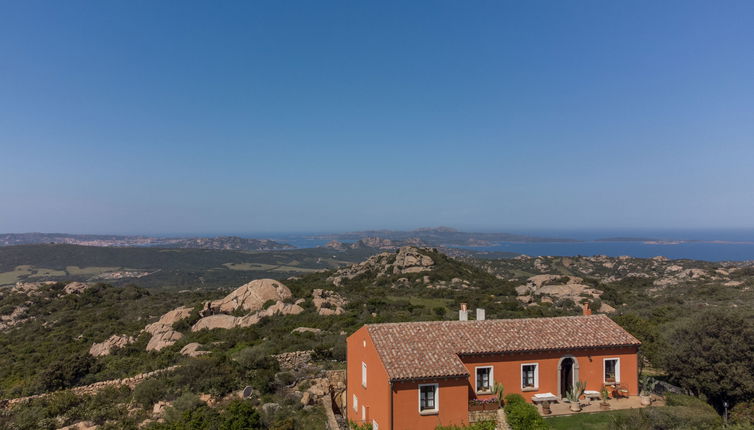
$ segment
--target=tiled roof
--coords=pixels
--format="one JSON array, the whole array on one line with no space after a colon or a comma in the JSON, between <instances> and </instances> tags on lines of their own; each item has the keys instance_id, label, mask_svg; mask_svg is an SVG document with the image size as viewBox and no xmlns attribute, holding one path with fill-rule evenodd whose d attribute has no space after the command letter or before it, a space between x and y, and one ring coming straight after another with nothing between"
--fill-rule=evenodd
<instances>
[{"instance_id":1,"label":"tiled roof","mask_svg":"<svg viewBox=\"0 0 754 430\"><path fill-rule=\"evenodd\" d=\"M462 376L469 375L458 355L564 350L594 347L615 347L641 344L638 340L605 315L567 317L465 321L440 321L374 324L368 325L368 331L391 380L399 380Z\"/></svg>"}]
</instances>

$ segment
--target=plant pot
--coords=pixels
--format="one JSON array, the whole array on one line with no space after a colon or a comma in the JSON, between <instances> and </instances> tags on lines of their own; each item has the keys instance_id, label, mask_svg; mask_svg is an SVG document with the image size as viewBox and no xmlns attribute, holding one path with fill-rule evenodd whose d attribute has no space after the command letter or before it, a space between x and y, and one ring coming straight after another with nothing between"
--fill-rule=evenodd
<instances>
[{"instance_id":1,"label":"plant pot","mask_svg":"<svg viewBox=\"0 0 754 430\"><path fill-rule=\"evenodd\" d=\"M469 408L468 406L469 411L482 411L484 408L484 406L480 404L469 404Z\"/></svg>"},{"instance_id":2,"label":"plant pot","mask_svg":"<svg viewBox=\"0 0 754 430\"><path fill-rule=\"evenodd\" d=\"M644 395L640 396L640 404L643 406L647 406L651 405L651 397L648 395Z\"/></svg>"},{"instance_id":3,"label":"plant pot","mask_svg":"<svg viewBox=\"0 0 754 430\"><path fill-rule=\"evenodd\" d=\"M608 403L602 403L602 401L599 405L601 410L610 410L610 404Z\"/></svg>"},{"instance_id":4,"label":"plant pot","mask_svg":"<svg viewBox=\"0 0 754 430\"><path fill-rule=\"evenodd\" d=\"M579 402L571 402L570 405L570 410L573 412L580 412L581 410L581 406Z\"/></svg>"}]
</instances>

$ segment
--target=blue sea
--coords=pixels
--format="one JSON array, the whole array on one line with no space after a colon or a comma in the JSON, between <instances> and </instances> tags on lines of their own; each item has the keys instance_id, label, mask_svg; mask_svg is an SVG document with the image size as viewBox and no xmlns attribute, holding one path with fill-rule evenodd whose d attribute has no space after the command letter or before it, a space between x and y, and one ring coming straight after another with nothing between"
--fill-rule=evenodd
<instances>
[{"instance_id":1,"label":"blue sea","mask_svg":"<svg viewBox=\"0 0 754 430\"><path fill-rule=\"evenodd\" d=\"M754 230L720 230L579 230L567 231L559 230L507 231L513 233L541 237L573 239L580 242L501 243L491 246L464 248L474 250L508 252L533 256L590 256L599 254L611 256L627 256L643 258L662 256L672 259L689 259L713 261L731 261L754 260ZM302 248L309 248L324 245L328 240L313 239L307 234L280 234L270 238ZM666 242L683 241L679 243L667 243L653 244L640 241L616 241L604 242L597 239L626 237L655 239ZM261 235L243 235L249 237L266 237Z\"/></svg>"}]
</instances>

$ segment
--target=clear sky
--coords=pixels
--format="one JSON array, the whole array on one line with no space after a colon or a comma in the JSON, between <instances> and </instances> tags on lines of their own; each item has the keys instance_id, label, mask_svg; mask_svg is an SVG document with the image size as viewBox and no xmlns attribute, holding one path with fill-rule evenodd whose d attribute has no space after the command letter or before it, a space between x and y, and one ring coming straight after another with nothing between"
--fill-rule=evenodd
<instances>
[{"instance_id":1,"label":"clear sky","mask_svg":"<svg viewBox=\"0 0 754 430\"><path fill-rule=\"evenodd\" d=\"M241 1L23 1L0 1L0 232L183 233L322 231L449 225L470 230L501 230L601 228L754 228L754 2L750 1Z\"/></svg>"}]
</instances>

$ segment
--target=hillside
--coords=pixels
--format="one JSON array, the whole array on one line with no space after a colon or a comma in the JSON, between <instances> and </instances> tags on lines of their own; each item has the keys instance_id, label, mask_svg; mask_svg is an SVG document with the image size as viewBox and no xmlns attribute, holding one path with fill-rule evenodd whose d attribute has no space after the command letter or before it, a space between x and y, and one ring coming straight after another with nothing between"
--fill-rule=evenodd
<instances>
[{"instance_id":1,"label":"hillside","mask_svg":"<svg viewBox=\"0 0 754 430\"><path fill-rule=\"evenodd\" d=\"M0 246L43 244L61 244L106 247L143 246L151 246L175 248L197 248L206 249L253 251L266 250L295 249L291 245L280 243L267 239L253 239L230 236L226 236L207 238L172 238L141 236L113 235L69 234L55 233L22 233L10 234L0 234Z\"/></svg>"},{"instance_id":2,"label":"hillside","mask_svg":"<svg viewBox=\"0 0 754 430\"><path fill-rule=\"evenodd\" d=\"M249 277L231 286L191 292L89 283L23 283L0 291L0 398L11 399L63 389L62 393L25 400L8 400L0 417L0 427L31 429L52 428L86 420L103 428L161 428L154 420L163 419L176 425L199 414L230 420L239 406L235 399L244 387L251 386L251 401L243 403L268 428L322 428L324 417L317 400L331 393L342 408L345 337L366 323L455 319L460 302L485 309L489 318L511 318L578 314L583 301L607 313L641 339L647 364L658 369L663 342L667 329L702 308L732 308L752 313L754 279L751 264L597 257L550 257L486 260L450 257L431 248L403 247L397 250L368 255L356 263L274 280ZM102 257L112 265L117 257L129 257L129 265L140 264L142 248ZM215 267L234 253L211 253L202 267ZM190 265L198 250L180 250L192 256L170 264ZM59 254L49 267L69 262ZM95 258L80 246L78 258ZM281 250L264 258L277 258L290 252ZM136 376L147 372L159 372L148 377ZM149 277L132 280L137 284ZM332 249L319 250L332 255Z\"/></svg>"},{"instance_id":3,"label":"hillside","mask_svg":"<svg viewBox=\"0 0 754 430\"><path fill-rule=\"evenodd\" d=\"M223 250L193 249L170 249L138 247L100 247L69 245L25 245L0 247L0 286L13 286L16 282L57 281L100 281L120 285L136 281L141 287L184 289L225 287L239 284L250 278L269 277L279 279L310 272L338 267L359 261L378 251L371 248L361 248L338 252L328 249L302 249L259 252Z\"/></svg>"}]
</instances>

